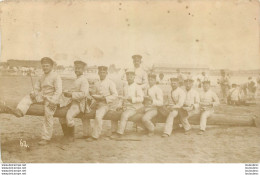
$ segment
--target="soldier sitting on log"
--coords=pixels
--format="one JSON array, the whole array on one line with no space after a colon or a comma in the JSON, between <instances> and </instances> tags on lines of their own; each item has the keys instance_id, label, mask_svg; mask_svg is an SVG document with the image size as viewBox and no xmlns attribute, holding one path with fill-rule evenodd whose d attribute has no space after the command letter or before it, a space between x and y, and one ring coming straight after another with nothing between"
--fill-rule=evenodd
<instances>
[{"instance_id":1,"label":"soldier sitting on log","mask_svg":"<svg viewBox=\"0 0 260 175\"><path fill-rule=\"evenodd\" d=\"M97 105L95 118L94 123L92 135L92 137L88 138L87 141L91 141L98 140L102 130L102 121L104 117L111 108L112 108L115 101L118 97L118 94L115 83L108 78L107 76L108 72L108 68L105 66L99 66L98 68L98 72L100 79L95 85L95 89L92 95L93 98L97 101ZM112 132L116 129L112 128Z\"/></svg>"},{"instance_id":2,"label":"soldier sitting on log","mask_svg":"<svg viewBox=\"0 0 260 175\"><path fill-rule=\"evenodd\" d=\"M203 81L203 90L200 94L200 108L201 112L200 121L200 132L197 134L202 135L205 131L206 130L207 118L210 117L214 112L214 107L218 105L219 105L219 99L215 92L213 92L210 88L210 81L206 79L206 80Z\"/></svg>"},{"instance_id":3,"label":"soldier sitting on log","mask_svg":"<svg viewBox=\"0 0 260 175\"><path fill-rule=\"evenodd\" d=\"M77 115L81 113L85 113L86 108L88 104L87 105L88 100L91 101L92 99L89 94L89 84L87 78L83 74L85 69L86 63L80 60L78 60L74 62L74 70L77 77L74 81L71 89L70 90L63 93L64 97L60 104L60 107L70 105L70 107L67 112L66 117L67 118L59 118L59 121L62 127L63 132L66 139L66 140L70 141L74 141L74 129L75 123L74 119ZM83 130L83 138L88 138L90 135L90 120L85 118L84 116L80 119L82 120Z\"/></svg>"},{"instance_id":4,"label":"soldier sitting on log","mask_svg":"<svg viewBox=\"0 0 260 175\"><path fill-rule=\"evenodd\" d=\"M42 140L37 144L43 145L48 144L52 136L53 130L53 116L56 110L59 99L62 93L62 81L59 75L55 72L53 70L54 61L51 58L45 57L41 59L41 63L42 69L44 73L36 83L34 89L34 91L30 93L30 95L25 96L18 104L16 109L12 110L12 113L17 117L21 117L25 115L29 108L33 103L44 103L44 118L42 124L42 130L41 135Z\"/></svg>"},{"instance_id":5,"label":"soldier sitting on log","mask_svg":"<svg viewBox=\"0 0 260 175\"><path fill-rule=\"evenodd\" d=\"M134 69L127 69L126 72L126 76L128 84L126 84L123 88L123 113L122 111L119 127L116 133L115 133L110 137L115 138L120 138L124 133L127 123L128 119L132 116L136 114L137 114L138 110L140 110L143 106L142 101L143 103L144 95L141 86L134 82L135 78L135 73ZM115 124L115 122L112 122L112 124ZM118 123L117 121L116 124Z\"/></svg>"},{"instance_id":6,"label":"soldier sitting on log","mask_svg":"<svg viewBox=\"0 0 260 175\"><path fill-rule=\"evenodd\" d=\"M168 115L165 123L164 132L162 136L163 137L168 137L171 135L173 127L174 118L178 116L178 111L183 105L185 98L185 92L178 86L180 86L179 81L180 83L179 78L175 77L170 79L171 83L172 90L170 95L168 98L170 103L169 103L167 107L170 111Z\"/></svg>"},{"instance_id":7,"label":"soldier sitting on log","mask_svg":"<svg viewBox=\"0 0 260 175\"><path fill-rule=\"evenodd\" d=\"M153 136L155 127L152 121L151 120L155 117L157 116L158 112L157 107L162 106L163 104L163 92L157 84L156 86L156 75L154 74L149 74L148 77L149 84L148 95L144 100L145 109L145 113L143 117L142 116L142 121L144 125L148 130L149 131L148 136Z\"/></svg>"},{"instance_id":8,"label":"soldier sitting on log","mask_svg":"<svg viewBox=\"0 0 260 175\"><path fill-rule=\"evenodd\" d=\"M185 99L184 104L182 108L180 108L179 113L181 124L182 124L186 135L188 134L191 128L191 127L188 121L188 118L194 115L199 113L199 104L200 100L198 92L194 89L193 88L193 83L194 81L192 77L190 76L188 76L184 81L186 98Z\"/></svg>"}]
</instances>

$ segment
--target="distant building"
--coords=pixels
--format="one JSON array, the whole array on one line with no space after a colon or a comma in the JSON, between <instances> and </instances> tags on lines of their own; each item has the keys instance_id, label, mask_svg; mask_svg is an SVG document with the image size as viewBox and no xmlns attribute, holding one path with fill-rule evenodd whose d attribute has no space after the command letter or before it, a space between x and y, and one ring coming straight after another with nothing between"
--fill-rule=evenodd
<instances>
[{"instance_id":1,"label":"distant building","mask_svg":"<svg viewBox=\"0 0 260 175\"><path fill-rule=\"evenodd\" d=\"M41 64L40 60L14 60L10 59L12 60L7 60L7 63L9 67L28 67L37 68L41 68Z\"/></svg>"},{"instance_id":2,"label":"distant building","mask_svg":"<svg viewBox=\"0 0 260 175\"><path fill-rule=\"evenodd\" d=\"M190 73L194 75L195 74L200 74L201 72L205 72L207 74L209 71L209 67L208 67L204 65L187 65L189 64L181 65L176 65L168 63L157 63L159 64L154 64L152 68L152 72L156 74L163 73L165 74L163 75L176 74L177 74L177 69L179 69L181 73L185 74L189 74Z\"/></svg>"}]
</instances>

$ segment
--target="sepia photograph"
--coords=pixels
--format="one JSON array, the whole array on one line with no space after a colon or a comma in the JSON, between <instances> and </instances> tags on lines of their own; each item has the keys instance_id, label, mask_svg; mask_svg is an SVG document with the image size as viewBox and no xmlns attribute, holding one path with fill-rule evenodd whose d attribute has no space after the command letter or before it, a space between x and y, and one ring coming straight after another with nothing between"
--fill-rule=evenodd
<instances>
[{"instance_id":1,"label":"sepia photograph","mask_svg":"<svg viewBox=\"0 0 260 175\"><path fill-rule=\"evenodd\" d=\"M260 36L260 1L256 0L95 0L23 0L7 0L0 2L0 140L1 163L244 163L259 163L260 159Z\"/></svg>"}]
</instances>

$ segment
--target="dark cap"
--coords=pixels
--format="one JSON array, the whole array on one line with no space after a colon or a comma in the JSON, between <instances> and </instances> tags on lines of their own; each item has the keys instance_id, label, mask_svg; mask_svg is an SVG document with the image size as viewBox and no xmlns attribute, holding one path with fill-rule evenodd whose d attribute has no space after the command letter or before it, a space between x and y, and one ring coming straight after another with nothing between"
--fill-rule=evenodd
<instances>
[{"instance_id":1,"label":"dark cap","mask_svg":"<svg viewBox=\"0 0 260 175\"><path fill-rule=\"evenodd\" d=\"M205 78L202 83L204 83L202 84L206 83L210 84L210 80L206 78Z\"/></svg>"},{"instance_id":2,"label":"dark cap","mask_svg":"<svg viewBox=\"0 0 260 175\"><path fill-rule=\"evenodd\" d=\"M76 60L75 62L74 60L74 65L77 65L75 64L84 66L88 65L84 62L80 60Z\"/></svg>"},{"instance_id":3,"label":"dark cap","mask_svg":"<svg viewBox=\"0 0 260 175\"><path fill-rule=\"evenodd\" d=\"M169 81L179 82L179 78L175 77L173 77L169 79L171 80Z\"/></svg>"},{"instance_id":4,"label":"dark cap","mask_svg":"<svg viewBox=\"0 0 260 175\"><path fill-rule=\"evenodd\" d=\"M141 61L142 57L141 55L134 55L133 54L132 59L140 59Z\"/></svg>"},{"instance_id":5,"label":"dark cap","mask_svg":"<svg viewBox=\"0 0 260 175\"><path fill-rule=\"evenodd\" d=\"M156 75L151 73L149 75L148 73L148 78L156 79Z\"/></svg>"},{"instance_id":6,"label":"dark cap","mask_svg":"<svg viewBox=\"0 0 260 175\"><path fill-rule=\"evenodd\" d=\"M191 82L195 81L194 80L192 76L190 75L189 75L185 77L184 80L186 82L190 81Z\"/></svg>"},{"instance_id":7,"label":"dark cap","mask_svg":"<svg viewBox=\"0 0 260 175\"><path fill-rule=\"evenodd\" d=\"M135 70L130 68L125 70L126 74L135 74Z\"/></svg>"},{"instance_id":8,"label":"dark cap","mask_svg":"<svg viewBox=\"0 0 260 175\"><path fill-rule=\"evenodd\" d=\"M98 71L107 71L108 69L108 67L104 66L98 66Z\"/></svg>"},{"instance_id":9,"label":"dark cap","mask_svg":"<svg viewBox=\"0 0 260 175\"><path fill-rule=\"evenodd\" d=\"M53 65L54 63L54 62L51 58L47 57L43 57L41 60L41 64L47 64L45 63Z\"/></svg>"}]
</instances>

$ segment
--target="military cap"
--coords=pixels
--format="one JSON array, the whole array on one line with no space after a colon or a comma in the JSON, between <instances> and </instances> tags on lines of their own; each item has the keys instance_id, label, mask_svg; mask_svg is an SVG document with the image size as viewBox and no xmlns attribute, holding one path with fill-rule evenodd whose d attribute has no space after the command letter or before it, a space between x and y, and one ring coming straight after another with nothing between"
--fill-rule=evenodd
<instances>
[{"instance_id":1,"label":"military cap","mask_svg":"<svg viewBox=\"0 0 260 175\"><path fill-rule=\"evenodd\" d=\"M127 73L131 73L135 74L135 70L133 69L128 68L128 70L127 68L125 72Z\"/></svg>"},{"instance_id":2,"label":"military cap","mask_svg":"<svg viewBox=\"0 0 260 175\"><path fill-rule=\"evenodd\" d=\"M209 83L210 85L210 80L207 78L203 78L205 79L201 82L204 84L205 83Z\"/></svg>"},{"instance_id":3,"label":"military cap","mask_svg":"<svg viewBox=\"0 0 260 175\"><path fill-rule=\"evenodd\" d=\"M51 58L47 57L43 57L41 60L41 64L44 64L45 63L53 65L54 63L54 62Z\"/></svg>"},{"instance_id":4,"label":"military cap","mask_svg":"<svg viewBox=\"0 0 260 175\"><path fill-rule=\"evenodd\" d=\"M177 77L173 77L169 79L171 80L169 81L175 81L179 82L179 79Z\"/></svg>"},{"instance_id":5,"label":"military cap","mask_svg":"<svg viewBox=\"0 0 260 175\"><path fill-rule=\"evenodd\" d=\"M142 57L141 55L134 55L133 54L132 59L140 59L141 61Z\"/></svg>"},{"instance_id":6,"label":"military cap","mask_svg":"<svg viewBox=\"0 0 260 175\"><path fill-rule=\"evenodd\" d=\"M104 66L98 66L98 71L107 71L108 69L108 67Z\"/></svg>"},{"instance_id":7,"label":"military cap","mask_svg":"<svg viewBox=\"0 0 260 175\"><path fill-rule=\"evenodd\" d=\"M156 79L156 75L151 73L149 75L148 73L148 78L151 78Z\"/></svg>"},{"instance_id":8,"label":"military cap","mask_svg":"<svg viewBox=\"0 0 260 175\"><path fill-rule=\"evenodd\" d=\"M192 76L190 75L189 75L185 77L184 81L194 81Z\"/></svg>"},{"instance_id":9,"label":"military cap","mask_svg":"<svg viewBox=\"0 0 260 175\"><path fill-rule=\"evenodd\" d=\"M74 61L74 65L78 64L81 65L86 66L87 64L83 61L79 60L75 60L77 61Z\"/></svg>"}]
</instances>

